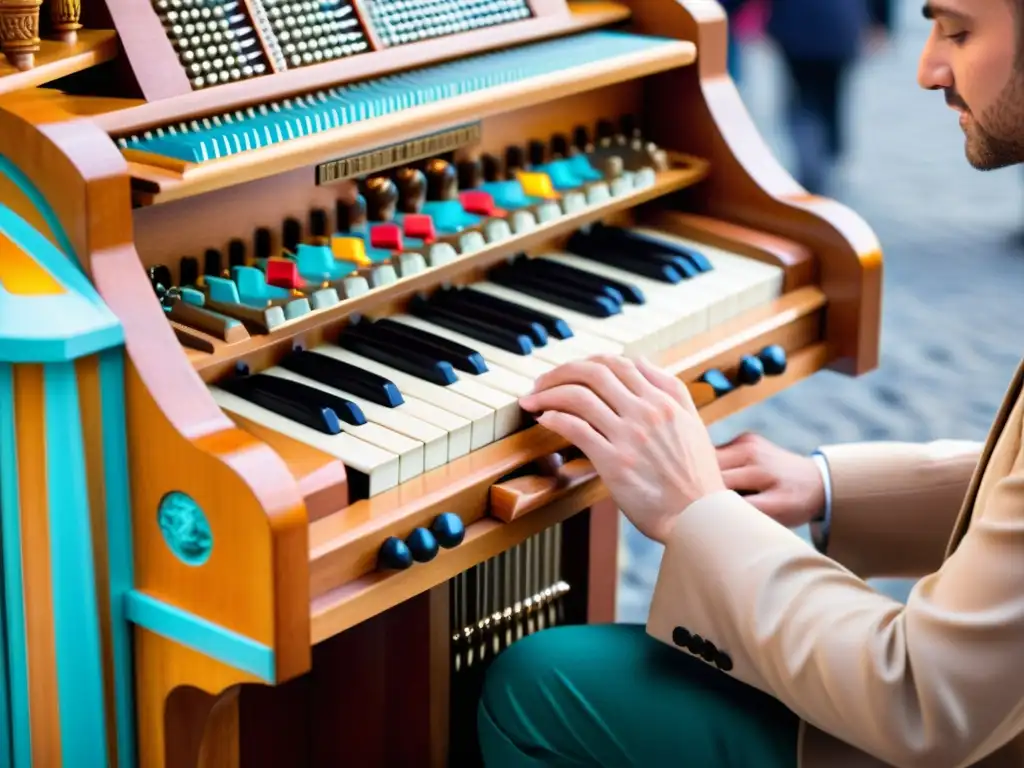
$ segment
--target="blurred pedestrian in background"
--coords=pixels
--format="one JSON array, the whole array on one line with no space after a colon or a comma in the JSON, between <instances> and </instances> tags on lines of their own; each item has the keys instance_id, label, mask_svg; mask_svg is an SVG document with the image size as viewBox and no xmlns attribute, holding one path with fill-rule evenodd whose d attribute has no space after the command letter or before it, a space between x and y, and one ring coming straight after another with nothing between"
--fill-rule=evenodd
<instances>
[{"instance_id":1,"label":"blurred pedestrian in background","mask_svg":"<svg viewBox=\"0 0 1024 768\"><path fill-rule=\"evenodd\" d=\"M892 31L892 0L769 0L769 13L766 31L778 47L788 75L786 122L796 157L796 179L812 194L834 195L829 189L833 171L846 150L845 109L851 71L860 58L868 41L876 45ZM719 0L732 18L753 0Z\"/></svg>"}]
</instances>

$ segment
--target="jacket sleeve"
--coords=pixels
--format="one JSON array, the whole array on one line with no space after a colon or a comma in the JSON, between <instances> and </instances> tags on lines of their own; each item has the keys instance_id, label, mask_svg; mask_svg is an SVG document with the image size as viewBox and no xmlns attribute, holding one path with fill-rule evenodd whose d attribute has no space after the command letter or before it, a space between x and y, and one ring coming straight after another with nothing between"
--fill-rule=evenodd
<instances>
[{"instance_id":1,"label":"jacket sleeve","mask_svg":"<svg viewBox=\"0 0 1024 768\"><path fill-rule=\"evenodd\" d=\"M666 546L646 629L653 637L706 660L726 673L777 698L809 724L897 768L959 768L976 762L1024 730L1024 666L1019 661L1024 639L1024 470L1018 455L1012 473L992 487L984 514L978 514L956 552L933 574L918 582L905 606L872 590L866 583L757 510L731 490L700 499L681 514Z\"/></svg>"},{"instance_id":2,"label":"jacket sleeve","mask_svg":"<svg viewBox=\"0 0 1024 768\"><path fill-rule=\"evenodd\" d=\"M983 443L943 440L926 443L874 442L822 447L820 451L828 466L832 496L831 520L826 553L863 578L894 576L918 577L936 570L941 565L947 543L983 448Z\"/></svg>"}]
</instances>

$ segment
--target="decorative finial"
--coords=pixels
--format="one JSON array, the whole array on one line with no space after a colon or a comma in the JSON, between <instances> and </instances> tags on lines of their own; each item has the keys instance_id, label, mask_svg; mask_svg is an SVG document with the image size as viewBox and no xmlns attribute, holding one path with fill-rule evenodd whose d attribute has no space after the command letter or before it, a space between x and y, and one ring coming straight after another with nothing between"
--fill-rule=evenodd
<instances>
[{"instance_id":1,"label":"decorative finial","mask_svg":"<svg viewBox=\"0 0 1024 768\"><path fill-rule=\"evenodd\" d=\"M9 62L20 70L28 70L34 67L34 56L40 49L39 26L40 7L43 0L0 0L0 45Z\"/></svg>"}]
</instances>

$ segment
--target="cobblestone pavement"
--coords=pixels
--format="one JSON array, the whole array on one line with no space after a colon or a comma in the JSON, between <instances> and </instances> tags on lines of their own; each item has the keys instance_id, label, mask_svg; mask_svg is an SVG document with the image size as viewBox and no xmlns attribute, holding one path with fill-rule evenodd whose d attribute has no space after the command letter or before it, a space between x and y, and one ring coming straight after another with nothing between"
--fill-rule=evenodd
<instances>
[{"instance_id":1,"label":"cobblestone pavement","mask_svg":"<svg viewBox=\"0 0 1024 768\"><path fill-rule=\"evenodd\" d=\"M876 231L883 246L885 270L881 366L876 371L856 379L823 372L764 403L713 426L712 435L718 443L743 430L755 430L793 450L808 452L821 443L884 439L920 441L944 437L983 439L1016 365L1024 351L1024 315L1020 299L1024 285L1024 246L1018 238L1024 219L1024 173L1019 168L981 174L964 161L962 132L940 93L923 91L916 85L917 59L928 31L917 0L909 0L901 10L900 35L872 58L864 61L855 77L849 117L851 148L835 195L863 216ZM783 79L769 45L746 48L743 93L753 117L782 161L788 163L789 155L777 115ZM644 622L661 551L624 522L626 537L620 576L619 621ZM879 583L879 588L898 597L906 594L907 583Z\"/></svg>"}]
</instances>

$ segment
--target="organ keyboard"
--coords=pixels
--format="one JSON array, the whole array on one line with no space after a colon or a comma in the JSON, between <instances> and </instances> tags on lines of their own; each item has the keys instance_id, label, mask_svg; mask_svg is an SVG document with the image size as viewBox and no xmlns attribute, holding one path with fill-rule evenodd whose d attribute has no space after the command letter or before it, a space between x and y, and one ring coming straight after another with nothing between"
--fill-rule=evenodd
<instances>
[{"instance_id":1,"label":"organ keyboard","mask_svg":"<svg viewBox=\"0 0 1024 768\"><path fill-rule=\"evenodd\" d=\"M613 620L619 518L587 459L523 413L517 403L544 371L596 354L649 357L685 382L708 423L762 400L824 368L857 375L877 365L881 256L873 233L851 210L802 191L768 154L725 72L726 19L711 0L294 1L277 0L105 0L83 8L81 46L118 37L122 52L37 60L30 85L0 99L0 514L7 655L0 666L0 706L14 724L0 751L16 765L219 766L476 764L475 701L486 664L519 638L561 623Z\"/></svg>"}]
</instances>

